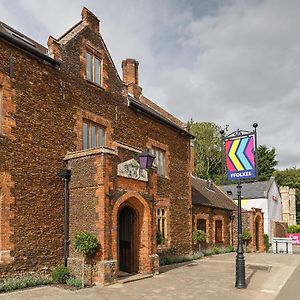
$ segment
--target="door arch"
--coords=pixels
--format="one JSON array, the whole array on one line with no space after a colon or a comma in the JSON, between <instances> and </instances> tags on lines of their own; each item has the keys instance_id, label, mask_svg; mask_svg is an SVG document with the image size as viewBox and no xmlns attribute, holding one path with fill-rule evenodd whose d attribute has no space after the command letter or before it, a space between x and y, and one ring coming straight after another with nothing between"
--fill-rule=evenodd
<instances>
[{"instance_id":1,"label":"door arch","mask_svg":"<svg viewBox=\"0 0 300 300\"><path fill-rule=\"evenodd\" d=\"M134 210L130 206L126 205L120 209L118 217L118 254L119 270L129 273L136 273L136 269L137 263L136 259L137 257L137 229L138 219L137 215Z\"/></svg>"},{"instance_id":2,"label":"door arch","mask_svg":"<svg viewBox=\"0 0 300 300\"><path fill-rule=\"evenodd\" d=\"M153 225L151 211L149 204L138 192L129 191L119 198L114 205L112 213L112 229L113 227L112 236L112 259L116 261L118 268L120 267L119 258L120 260L119 251L119 217L124 207L130 208L135 216L136 223L134 225L136 235L135 236L135 251L136 251L134 259L136 265L134 267L134 272L143 273L152 273L152 263L150 255L154 252L154 242L153 242L156 237L156 233L152 229Z\"/></svg>"}]
</instances>

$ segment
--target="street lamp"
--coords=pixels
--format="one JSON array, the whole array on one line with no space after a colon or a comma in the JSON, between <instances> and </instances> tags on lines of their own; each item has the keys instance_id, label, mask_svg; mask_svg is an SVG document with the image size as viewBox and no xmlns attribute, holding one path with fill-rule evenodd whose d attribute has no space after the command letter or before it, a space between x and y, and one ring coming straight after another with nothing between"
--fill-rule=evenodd
<instances>
[{"instance_id":1,"label":"street lamp","mask_svg":"<svg viewBox=\"0 0 300 300\"><path fill-rule=\"evenodd\" d=\"M155 157L148 149L146 150L140 154L139 154L138 158L141 170L142 169L150 169L152 166L153 162L155 158Z\"/></svg>"},{"instance_id":2,"label":"street lamp","mask_svg":"<svg viewBox=\"0 0 300 300\"><path fill-rule=\"evenodd\" d=\"M64 255L63 253L64 261L64 266L67 267L67 257L68 239L68 232L69 212L69 196L68 183L71 177L71 170L65 169L64 169L59 172L59 176L64 180Z\"/></svg>"},{"instance_id":3,"label":"street lamp","mask_svg":"<svg viewBox=\"0 0 300 300\"><path fill-rule=\"evenodd\" d=\"M230 133L225 136L224 130L220 130L222 149L222 183L224 179L225 163L224 159L226 155L226 164L227 180L232 180L237 182L238 214L238 240L236 260L236 279L235 288L242 289L246 288L245 273L245 260L243 247L242 226L242 216L241 199L242 181L247 180L255 180L257 176L257 168L256 164L257 160L257 130L258 124L254 122L253 126L254 130L250 131L237 129L237 130Z\"/></svg>"}]
</instances>

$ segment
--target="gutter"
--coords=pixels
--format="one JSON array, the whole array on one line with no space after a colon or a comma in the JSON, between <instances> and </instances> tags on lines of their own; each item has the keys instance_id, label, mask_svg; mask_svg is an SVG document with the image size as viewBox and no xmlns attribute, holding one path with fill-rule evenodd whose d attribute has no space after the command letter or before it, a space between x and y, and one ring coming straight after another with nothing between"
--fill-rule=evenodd
<instances>
[{"instance_id":1,"label":"gutter","mask_svg":"<svg viewBox=\"0 0 300 300\"><path fill-rule=\"evenodd\" d=\"M165 118L164 118L160 115L154 111L150 109L145 108L143 105L134 99L130 97L128 97L128 106L133 108L137 110L137 111L141 111L149 115L155 119L158 120L163 123L174 129L175 129L180 132L181 135L185 135L192 139L195 137L187 131L185 130L181 127L177 125Z\"/></svg>"},{"instance_id":2,"label":"gutter","mask_svg":"<svg viewBox=\"0 0 300 300\"><path fill-rule=\"evenodd\" d=\"M45 61L46 61L55 66L59 66L60 64L60 62L54 59L47 55L42 53L34 48L14 38L9 35L6 34L1 31L0 32L0 38L1 38L23 50L32 54L37 57Z\"/></svg>"}]
</instances>

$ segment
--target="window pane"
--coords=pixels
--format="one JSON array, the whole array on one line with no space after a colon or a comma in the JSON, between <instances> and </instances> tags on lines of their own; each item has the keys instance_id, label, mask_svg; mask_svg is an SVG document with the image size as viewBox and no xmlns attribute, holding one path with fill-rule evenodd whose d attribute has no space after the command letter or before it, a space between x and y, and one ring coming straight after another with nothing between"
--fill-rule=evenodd
<instances>
[{"instance_id":1,"label":"window pane","mask_svg":"<svg viewBox=\"0 0 300 300\"><path fill-rule=\"evenodd\" d=\"M162 237L165 238L165 219L162 219L162 231L161 234L162 232Z\"/></svg>"},{"instance_id":2,"label":"window pane","mask_svg":"<svg viewBox=\"0 0 300 300\"><path fill-rule=\"evenodd\" d=\"M86 78L90 80L92 80L92 55L87 52L86 53Z\"/></svg>"},{"instance_id":3,"label":"window pane","mask_svg":"<svg viewBox=\"0 0 300 300\"><path fill-rule=\"evenodd\" d=\"M100 85L100 65L101 67L100 61L99 59L95 58L94 61L94 82Z\"/></svg>"},{"instance_id":4,"label":"window pane","mask_svg":"<svg viewBox=\"0 0 300 300\"><path fill-rule=\"evenodd\" d=\"M99 127L98 130L98 146L104 146L104 132L103 128Z\"/></svg>"},{"instance_id":5,"label":"window pane","mask_svg":"<svg viewBox=\"0 0 300 300\"><path fill-rule=\"evenodd\" d=\"M91 130L91 148L95 148L97 146L96 143L96 126L92 125Z\"/></svg>"},{"instance_id":6,"label":"window pane","mask_svg":"<svg viewBox=\"0 0 300 300\"><path fill-rule=\"evenodd\" d=\"M88 129L88 124L85 122L83 122L83 149L87 149L89 148L89 144L88 140L89 142Z\"/></svg>"}]
</instances>

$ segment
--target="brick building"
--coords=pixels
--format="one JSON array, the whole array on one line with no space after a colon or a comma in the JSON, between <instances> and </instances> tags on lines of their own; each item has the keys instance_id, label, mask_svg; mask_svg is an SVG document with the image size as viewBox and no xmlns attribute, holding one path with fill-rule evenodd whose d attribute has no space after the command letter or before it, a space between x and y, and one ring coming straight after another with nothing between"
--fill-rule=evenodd
<instances>
[{"instance_id":1,"label":"brick building","mask_svg":"<svg viewBox=\"0 0 300 300\"><path fill-rule=\"evenodd\" d=\"M206 242L202 244L202 247L211 247L215 245L221 248L231 245L237 248L238 238L238 229L237 206L228 195L224 193L220 187L216 186L213 182L198 178L192 176L192 189L193 221L193 230L200 229L206 233L207 237ZM249 232L251 236L251 240L247 244L247 250L252 252L255 251L264 251L263 228L263 223L264 217L261 209L253 208L250 211L242 210L242 229Z\"/></svg>"},{"instance_id":2,"label":"brick building","mask_svg":"<svg viewBox=\"0 0 300 300\"><path fill-rule=\"evenodd\" d=\"M63 260L64 185L57 173L66 168L71 171L69 186L69 240L78 232L86 230L96 233L99 243L99 250L93 259L93 272L91 280L96 283L110 282L115 280L120 270L130 273L151 273L157 271L158 265L156 238L157 228L164 235L164 242L159 251L170 254L182 254L191 252L191 205L190 135L186 130L184 124L142 95L142 89L139 85L138 62L132 59L122 61L123 81L119 76L115 66L102 38L98 18L84 7L81 20L58 39L49 36L47 49L23 34L4 24L0 24L0 224L0 277L33 272L47 272ZM156 165L149 172L140 170L136 161L138 154L148 148L156 155ZM70 245L68 259L69 266L75 270L81 258Z\"/></svg>"},{"instance_id":3,"label":"brick building","mask_svg":"<svg viewBox=\"0 0 300 300\"><path fill-rule=\"evenodd\" d=\"M227 246L232 245L233 239L232 233L233 231L233 223L230 217L237 208L236 204L225 194L213 182L198 178L192 176L192 193L193 215L193 230L198 229L202 230L206 233L207 239L203 246L208 247L215 245L222 248Z\"/></svg>"}]
</instances>

